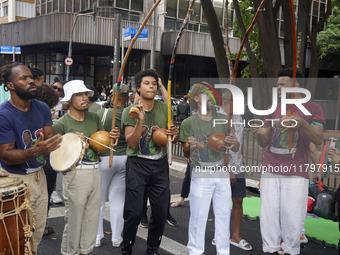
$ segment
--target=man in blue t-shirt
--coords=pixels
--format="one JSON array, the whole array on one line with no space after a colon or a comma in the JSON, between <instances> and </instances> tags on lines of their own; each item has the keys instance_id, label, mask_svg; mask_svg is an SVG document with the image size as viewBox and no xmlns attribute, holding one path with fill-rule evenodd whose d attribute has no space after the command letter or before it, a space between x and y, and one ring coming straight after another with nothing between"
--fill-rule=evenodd
<instances>
[{"instance_id":1,"label":"man in blue t-shirt","mask_svg":"<svg viewBox=\"0 0 340 255\"><path fill-rule=\"evenodd\" d=\"M44 155L58 148L62 140L60 135L55 136L52 127L51 113L49 107L44 103L34 99L37 92L37 88L32 77L30 70L24 65L20 63L14 63L1 67L1 77L3 84L7 87L11 94L11 98L0 105L0 162L5 171L8 172L10 177L20 177L27 185L31 192L30 201L30 205L36 214L36 227L33 236L33 251L36 251L39 243L42 237L46 222L47 212L47 193L46 180L43 168L44 159Z\"/></svg>"}]
</instances>

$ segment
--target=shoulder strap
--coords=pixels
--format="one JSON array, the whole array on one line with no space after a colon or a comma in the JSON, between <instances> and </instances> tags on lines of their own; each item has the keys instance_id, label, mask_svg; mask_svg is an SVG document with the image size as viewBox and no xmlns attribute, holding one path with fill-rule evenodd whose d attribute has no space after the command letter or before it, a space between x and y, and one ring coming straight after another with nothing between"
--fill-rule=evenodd
<instances>
[{"instance_id":1,"label":"shoulder strap","mask_svg":"<svg viewBox=\"0 0 340 255\"><path fill-rule=\"evenodd\" d=\"M101 121L103 125L104 125L106 117L108 112L108 108L106 108L105 107L103 116L101 120Z\"/></svg>"}]
</instances>

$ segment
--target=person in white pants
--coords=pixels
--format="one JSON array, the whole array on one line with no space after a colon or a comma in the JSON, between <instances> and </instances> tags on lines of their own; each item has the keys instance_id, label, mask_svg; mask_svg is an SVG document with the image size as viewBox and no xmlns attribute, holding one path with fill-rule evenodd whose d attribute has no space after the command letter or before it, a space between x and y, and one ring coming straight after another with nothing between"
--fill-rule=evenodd
<instances>
[{"instance_id":1,"label":"person in white pants","mask_svg":"<svg viewBox=\"0 0 340 255\"><path fill-rule=\"evenodd\" d=\"M99 223L98 228L96 239L96 247L98 247L102 244L100 240L104 237L103 222L105 203L108 197L110 208L110 220L112 235L112 245L115 247L119 247L122 241L121 233L122 233L124 222L123 217L123 213L125 197L125 172L127 156L125 155L118 156L114 156L113 159L114 164L113 164L112 168L109 168L109 156L101 157L100 167L102 174L102 199L101 203Z\"/></svg>"},{"instance_id":2,"label":"person in white pants","mask_svg":"<svg viewBox=\"0 0 340 255\"><path fill-rule=\"evenodd\" d=\"M230 252L230 234L229 229L231 209L231 191L229 173L225 165L225 150L228 146L233 151L238 151L240 145L235 135L235 129L232 127L231 134L227 137L227 125L223 124L214 126L213 119L228 119L227 115L215 112L213 106L213 100L206 91L209 90L209 84L203 83L194 84L191 94L192 101L192 106L198 109L197 113L184 120L181 125L180 140L183 144L184 156L191 159L192 176L191 183L190 212L188 250L190 255L200 255L204 253L205 236L205 232L211 201L213 204L213 208L215 216L215 239L217 254L222 255L228 255ZM216 147L208 142L210 136L218 136L219 143L221 148ZM207 97L207 115L202 116L202 107L203 97Z\"/></svg>"},{"instance_id":3,"label":"person in white pants","mask_svg":"<svg viewBox=\"0 0 340 255\"><path fill-rule=\"evenodd\" d=\"M108 197L110 208L110 220L112 235L112 243L113 247L119 247L123 241L122 234L124 223L123 215L125 198L125 181L126 159L127 161L126 150L127 146L124 135L121 131L117 146L114 147L115 150L113 158L113 163L111 169L109 166L109 151L104 154L101 158L100 166L102 173L102 196L99 221L95 247L101 246L101 240L104 236L103 225L103 220L105 205ZM124 108L126 107L128 99L129 87L125 84L121 84L119 94L117 105L116 121L115 126L120 128L121 122L121 116ZM102 120L105 130L111 130L112 114L113 108L102 108L97 112ZM117 85L115 84L112 90L111 103L112 105L114 102L114 95Z\"/></svg>"},{"instance_id":4,"label":"person in white pants","mask_svg":"<svg viewBox=\"0 0 340 255\"><path fill-rule=\"evenodd\" d=\"M277 254L281 252L287 253L293 255L300 254L300 237L302 224L305 220L308 192L308 159L310 154L309 145L311 143L318 145L323 142L323 136L324 116L320 106L310 101L300 105L311 114L304 114L301 109L297 107L294 108L294 114L289 116L281 116L281 109L282 105L288 108L289 113L290 107L280 103L274 112L265 117L263 127L253 127L253 131L258 137L258 141L262 147L267 148L262 166L261 189L261 211L260 220L261 232L263 243L263 251L273 254ZM293 86L293 70L290 68L279 70L278 89L281 98L282 88L288 88ZM299 87L303 85L302 74L298 71L296 74L296 86ZM301 94L295 93L295 100L301 100ZM291 93L284 96L291 97Z\"/></svg>"}]
</instances>

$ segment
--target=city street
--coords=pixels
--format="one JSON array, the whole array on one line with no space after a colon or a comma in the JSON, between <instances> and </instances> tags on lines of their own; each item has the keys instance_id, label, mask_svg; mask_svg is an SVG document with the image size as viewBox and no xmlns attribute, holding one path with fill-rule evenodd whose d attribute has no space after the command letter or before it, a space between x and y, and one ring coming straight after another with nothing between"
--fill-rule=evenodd
<instances>
[{"instance_id":1,"label":"city street","mask_svg":"<svg viewBox=\"0 0 340 255\"><path fill-rule=\"evenodd\" d=\"M171 208L171 213L178 223L178 227L172 227L166 224L164 234L161 245L160 255L173 254L179 255L188 254L186 247L188 238L189 206L189 200L186 200L185 205L177 208ZM49 255L60 254L60 250L62 235L64 224L64 209L63 205L52 205L47 224L55 229L55 233L43 238L38 250L38 254L45 255ZM253 251L244 251L231 245L231 254L242 255L259 254L263 254L261 247L261 240L259 220L249 220L244 218L241 230L242 237L250 243L253 247ZM108 219L108 211L106 209L104 225L105 236L102 240L102 246L93 250L92 254L102 255L109 254L121 254L121 248L113 248L111 244L110 226ZM310 241L301 251L301 254L319 255L323 254L332 255L338 254L338 250ZM214 221L213 212L211 209L207 225L205 248L205 255L212 255L216 254L216 248L210 243L214 236ZM170 170L171 185L172 201L176 201L179 197L182 180L184 173L178 171ZM146 244L147 230L139 227L136 240L134 247L134 254L139 255L144 255L146 248ZM256 195L249 192L248 195ZM150 209L147 213L150 214Z\"/></svg>"}]
</instances>

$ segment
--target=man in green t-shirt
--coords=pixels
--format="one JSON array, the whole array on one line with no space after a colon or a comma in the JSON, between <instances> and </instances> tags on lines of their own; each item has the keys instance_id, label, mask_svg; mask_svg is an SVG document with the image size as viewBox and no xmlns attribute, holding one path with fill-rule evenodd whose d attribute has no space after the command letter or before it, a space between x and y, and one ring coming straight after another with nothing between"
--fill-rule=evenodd
<instances>
[{"instance_id":1,"label":"man in green t-shirt","mask_svg":"<svg viewBox=\"0 0 340 255\"><path fill-rule=\"evenodd\" d=\"M225 122L228 116L214 111L214 102L210 95L214 94L209 88L209 84L202 82L194 85L191 94L192 101L191 106L197 109L197 113L184 120L181 125L180 140L183 144L184 155L191 160L192 175L190 187L190 212L188 250L190 255L204 253L205 231L210 205L212 201L215 217L215 243L218 254L230 254L230 233L229 228L231 208L231 191L229 173L230 169L225 165L226 149L237 152L240 145L235 135L235 130L232 126L229 137L227 134L227 124L215 124ZM203 114L202 107L206 103L206 114ZM218 119L223 121L215 121Z\"/></svg>"},{"instance_id":2,"label":"man in green t-shirt","mask_svg":"<svg viewBox=\"0 0 340 255\"><path fill-rule=\"evenodd\" d=\"M78 254L87 254L91 252L95 244L96 236L96 230L98 226L99 214L99 210L101 202L101 173L99 167L99 157L96 152L90 147L88 147L82 160L76 169L66 172L63 176L63 195L65 202L65 226L62 241L61 250L61 254L65 255ZM89 137L94 133L104 129L99 117L96 113L88 112L89 102L89 96L93 96L93 91L86 88L84 82L80 80L74 80L65 84L64 88L65 96L60 102L63 104L69 103L69 112L53 123L54 133L63 135L70 132L75 133L81 137ZM119 135L119 130L112 130L109 138L118 139Z\"/></svg>"},{"instance_id":3,"label":"man in green t-shirt","mask_svg":"<svg viewBox=\"0 0 340 255\"><path fill-rule=\"evenodd\" d=\"M122 254L132 254L132 248L135 241L137 229L141 218L145 191L148 193L152 212L147 243L147 250L146 254L158 254L158 248L160 244L168 211L169 202L169 167L167 157L167 150L166 146L158 146L155 142L152 135L158 129L167 129L167 105L154 99L157 92L158 84L158 74L153 70L146 70L138 73L135 77L135 81L137 92L140 96L140 102L128 107L123 111L122 118L122 129L125 133L126 140L128 145L127 151L126 184L126 191L124 211L124 216L123 245ZM178 128L171 126L166 133L172 137L172 142L178 141ZM137 120L132 120L129 116L129 110L136 105L140 111Z\"/></svg>"},{"instance_id":4,"label":"man in green t-shirt","mask_svg":"<svg viewBox=\"0 0 340 255\"><path fill-rule=\"evenodd\" d=\"M103 225L103 219L106 199L108 198L110 206L110 221L112 234L111 237L113 247L119 247L123 241L122 234L124 223L123 215L125 196L125 173L127 156L126 155L127 143L126 143L124 134L122 131L119 137L117 146L114 147L115 150L113 158L113 164L111 168L109 166L109 159L110 151L105 152L101 156L100 168L102 173L102 198L101 202L100 215L95 247L99 247L101 244L101 240L104 236ZM122 113L127 104L129 90L129 86L125 84L121 84L120 87L117 105L116 118L115 126L120 128L121 124L121 119ZM113 108L102 108L97 113L102 121L103 124L106 131L111 131ZM116 89L117 84L115 84L112 89L111 103L113 106L114 102Z\"/></svg>"}]
</instances>

